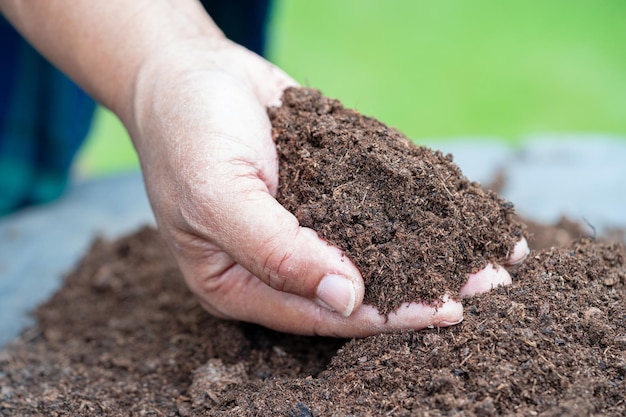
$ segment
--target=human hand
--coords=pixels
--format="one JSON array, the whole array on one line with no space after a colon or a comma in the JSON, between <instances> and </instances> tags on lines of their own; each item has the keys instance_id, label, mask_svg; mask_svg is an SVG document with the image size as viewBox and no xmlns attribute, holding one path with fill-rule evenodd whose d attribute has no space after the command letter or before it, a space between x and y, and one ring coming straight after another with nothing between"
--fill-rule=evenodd
<instances>
[{"instance_id":1,"label":"human hand","mask_svg":"<svg viewBox=\"0 0 626 417\"><path fill-rule=\"evenodd\" d=\"M280 70L258 56L226 40L207 43L194 39L164 50L144 63L135 82L133 114L126 122L139 153L149 195L161 232L177 260L187 283L207 311L219 317L255 322L274 329L293 333L356 337L407 328L417 329L455 324L462 320L462 304L447 297L437 308L411 302L385 318L372 306L362 305L364 290L362 278L358 270L342 252L317 236L313 230L299 226L298 221L275 200L278 178L278 162L265 107L278 104L283 89L296 83ZM510 283L510 277L504 268L489 266L471 277L459 293L464 296L484 292L497 285ZM509 264L520 262L528 252L526 242L522 239L509 258Z\"/></svg>"},{"instance_id":2,"label":"human hand","mask_svg":"<svg viewBox=\"0 0 626 417\"><path fill-rule=\"evenodd\" d=\"M313 230L300 227L295 217L276 202L278 165L265 106L278 104L282 90L296 82L263 59L227 41L197 1L138 1L75 2L68 0L38 3L7 0L0 2L0 10L30 42L102 104L114 111L124 122L139 153L149 196L161 231L178 262L188 284L207 310L218 316L258 323L274 329L295 333L343 336L362 336L405 328L452 325L462 319L462 304L448 299L436 308L413 303L384 318L373 306L361 306L364 292L362 277L356 267L336 248L319 238ZM504 268L487 268L469 278L460 295L471 295L511 281ZM521 241L508 259L512 263L521 260L528 250L525 241Z\"/></svg>"}]
</instances>

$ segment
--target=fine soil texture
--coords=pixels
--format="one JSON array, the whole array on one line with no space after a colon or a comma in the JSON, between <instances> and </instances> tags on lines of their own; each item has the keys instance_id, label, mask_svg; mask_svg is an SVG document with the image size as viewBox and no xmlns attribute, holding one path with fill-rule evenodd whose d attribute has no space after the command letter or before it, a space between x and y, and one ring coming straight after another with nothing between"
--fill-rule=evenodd
<instances>
[{"instance_id":1,"label":"fine soil texture","mask_svg":"<svg viewBox=\"0 0 626 417\"><path fill-rule=\"evenodd\" d=\"M626 274L624 244L591 238L586 228L565 219L551 227L516 219L510 204L464 178L448 156L411 145L399 133L323 97L313 90L288 90L282 108L269 110L281 161L280 201L324 238L343 248L363 272L367 284L366 301L388 313L404 301L433 301L444 291L457 291L465 276L490 261L501 262L523 231L534 249L523 265L511 270L514 284L465 301L465 321L451 328L410 331L351 340L285 335L255 325L219 320L204 312L186 288L175 263L155 230L148 228L116 241L97 240L57 293L33 313L38 323L0 352L0 415L144 416L445 416L454 415L477 416L620 416L626 414Z\"/></svg>"},{"instance_id":2,"label":"fine soil texture","mask_svg":"<svg viewBox=\"0 0 626 417\"><path fill-rule=\"evenodd\" d=\"M365 303L377 306L382 313L393 311L404 302L438 300L445 292L458 290L466 280L469 273L484 267L488 261L502 262L522 234L522 226L513 219L513 205L465 178L452 160L452 156L415 145L399 132L353 110L345 109L338 100L325 98L316 90L291 88L284 93L282 106L269 111L279 155L280 171L278 200L297 217L301 225L315 229L321 237L343 249L359 268L365 280Z\"/></svg>"}]
</instances>

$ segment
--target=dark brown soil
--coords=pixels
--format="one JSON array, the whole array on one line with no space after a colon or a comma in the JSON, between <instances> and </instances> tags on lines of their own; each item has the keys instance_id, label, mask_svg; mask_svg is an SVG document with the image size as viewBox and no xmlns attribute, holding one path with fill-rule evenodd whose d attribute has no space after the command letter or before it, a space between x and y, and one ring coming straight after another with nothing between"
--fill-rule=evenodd
<instances>
[{"instance_id":1,"label":"dark brown soil","mask_svg":"<svg viewBox=\"0 0 626 417\"><path fill-rule=\"evenodd\" d=\"M452 328L400 333L350 341L282 335L257 326L216 320L204 312L184 286L176 266L154 230L147 229L115 242L97 241L74 273L69 275L60 291L34 313L38 324L0 353L0 415L39 415L287 415L453 415L461 412L465 415L623 415L626 411L626 268L621 244L605 244L585 239L565 247L536 251L515 274L514 285L467 301L465 322Z\"/></svg>"},{"instance_id":2,"label":"dark brown soil","mask_svg":"<svg viewBox=\"0 0 626 417\"><path fill-rule=\"evenodd\" d=\"M38 324L0 352L0 415L163 416L227 415L232 416L322 416L367 415L432 416L465 415L620 416L626 414L626 271L624 245L577 237L586 229L565 220L554 228L531 223L529 233L536 250L513 274L514 285L465 301L465 321L451 328L399 333L349 341L284 335L253 325L222 321L206 314L185 287L177 268L156 231L148 228L115 242L97 241L60 290L34 313ZM430 162L419 171L388 168L388 159L370 165L370 188L354 191L355 183L341 188L334 196L349 205L321 204L298 195L294 181L283 180L281 195L301 208L294 210L329 240L343 246L365 272L367 283L378 290L368 290L368 300L388 310L404 299L430 299L443 289L458 288L462 275L486 261L502 259L520 228L507 203L465 181L446 156L405 145L402 138L378 123L341 109L337 103L329 105L339 121L346 119L360 132L380 131L390 142L379 146L380 153L405 157L415 164L419 156ZM432 290L427 288L428 281L414 279L423 268L401 251L414 251L420 256L448 253L430 237L415 243L406 232L435 233L446 242L468 241L465 252L450 244L449 264L435 262L438 277ZM459 232L430 230L423 216L445 228L446 214L456 226L460 216L479 227L496 229L494 246L472 242L473 233L490 233L469 228ZM328 174L319 162L312 172L305 167L290 174L320 182L320 202L333 199L333 191L343 183L363 180L356 173L347 180L326 184ZM425 195L414 189L395 195L391 188L410 187L420 173L435 179ZM394 214L388 237L363 237L390 213ZM311 154L317 150L280 142L281 155ZM407 213L388 204L395 199L423 207ZM356 237L333 233L333 229L349 227L364 227ZM478 200L477 210L485 210L487 219L479 219L465 200ZM377 282L375 270L388 267L389 282ZM387 260L379 262L365 246L374 244ZM405 239L412 242L409 248L392 249ZM422 244L430 245L423 255L414 249ZM350 152L336 148L337 159ZM296 119L289 126L307 126ZM386 201L375 201L380 190ZM274 112L274 121L287 117ZM320 218L325 209L329 225ZM398 292L415 291L401 298ZM330 111L322 105L323 117ZM376 297L382 290L385 300Z\"/></svg>"},{"instance_id":3,"label":"dark brown soil","mask_svg":"<svg viewBox=\"0 0 626 417\"><path fill-rule=\"evenodd\" d=\"M376 305L383 314L394 310L404 302L437 300L448 290L457 291L466 280L468 273L477 271L489 261L502 263L522 233L522 226L513 219L513 205L492 192L483 190L479 184L468 181L452 161L452 156L415 145L399 132L353 110L343 108L339 101L323 97L318 90L291 88L284 93L282 107L270 109L274 137L279 153L280 175L278 200L295 215L303 226L313 228L321 236L344 250L360 269L366 284L365 303Z\"/></svg>"}]
</instances>

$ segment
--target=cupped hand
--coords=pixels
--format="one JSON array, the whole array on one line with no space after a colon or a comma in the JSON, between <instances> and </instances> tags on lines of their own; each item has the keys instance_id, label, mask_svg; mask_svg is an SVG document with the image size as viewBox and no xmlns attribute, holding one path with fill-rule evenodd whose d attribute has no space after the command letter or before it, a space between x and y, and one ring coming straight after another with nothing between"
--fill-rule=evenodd
<instances>
[{"instance_id":1,"label":"cupped hand","mask_svg":"<svg viewBox=\"0 0 626 417\"><path fill-rule=\"evenodd\" d=\"M266 107L278 104L283 89L296 83L282 71L256 55L228 41L208 42L193 40L164 49L144 62L135 81L132 117L125 121L139 154L149 196L160 230L177 261L188 285L207 311L219 317L247 321L290 333L358 337L406 328L417 329L455 324L462 320L462 304L447 297L436 307L415 303L405 304L387 317L381 316L373 306L362 305L364 291L363 280L357 268L339 249L330 245L310 229L299 226L297 219L277 202L278 163ZM497 285L510 283L510 277L503 267L490 265L470 278L460 293L470 295L486 291ZM509 258L509 264L521 262L528 251L526 240L521 240Z\"/></svg>"}]
</instances>

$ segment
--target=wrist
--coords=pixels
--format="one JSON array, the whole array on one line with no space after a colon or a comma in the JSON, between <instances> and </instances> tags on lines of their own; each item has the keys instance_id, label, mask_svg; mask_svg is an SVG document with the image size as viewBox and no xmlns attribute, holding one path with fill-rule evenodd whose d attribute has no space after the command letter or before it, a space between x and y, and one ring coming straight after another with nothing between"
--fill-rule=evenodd
<instances>
[{"instance_id":1,"label":"wrist","mask_svg":"<svg viewBox=\"0 0 626 417\"><path fill-rule=\"evenodd\" d=\"M117 90L107 92L103 92L101 102L108 107L125 123L132 120L133 108L137 93L137 86L141 78L152 78L158 82L156 75L159 71L170 71L175 72L177 68L184 64L184 58L176 51L183 50L193 44L200 42L208 49L216 48L227 41L226 37L203 10L189 11L189 7L181 7L182 10L171 11L175 16L160 16L167 10L160 9L148 18L138 18L137 24L132 25L138 32L133 45L120 52L118 58L123 59L116 72L123 78ZM150 14L149 10L143 14Z\"/></svg>"},{"instance_id":2,"label":"wrist","mask_svg":"<svg viewBox=\"0 0 626 417\"><path fill-rule=\"evenodd\" d=\"M0 1L2 13L31 44L79 85L95 99L115 112L119 117L126 117L137 72L149 57L170 44L193 38L223 39L224 36L198 2L190 0L138 0L130 2L122 0L111 0L104 2L61 0L49 2L26 2L15 0Z\"/></svg>"}]
</instances>

